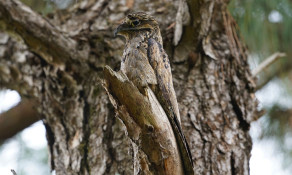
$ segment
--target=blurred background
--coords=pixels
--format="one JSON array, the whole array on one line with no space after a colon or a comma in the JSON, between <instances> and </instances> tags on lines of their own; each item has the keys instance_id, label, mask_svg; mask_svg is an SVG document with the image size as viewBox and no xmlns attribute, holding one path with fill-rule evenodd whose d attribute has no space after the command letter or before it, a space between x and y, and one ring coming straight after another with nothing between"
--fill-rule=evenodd
<instances>
[{"instance_id":1,"label":"blurred background","mask_svg":"<svg viewBox=\"0 0 292 175\"><path fill-rule=\"evenodd\" d=\"M243 42L247 45L249 52L249 62L252 70L265 60L272 55L280 57L275 62L258 74L257 91L256 95L260 103L258 108L265 110L265 114L252 124L250 132L253 142L252 156L250 162L251 175L257 175L261 174L270 175L287 175L292 174L292 135L292 31L292 0L231 0L229 6L230 12L237 22ZM0 146L0 175L11 175L10 169L14 169L18 175L25 175L38 174L47 175L51 174L48 162L48 153L44 127L41 121L39 121L7 141ZM52 13L57 9L65 9L79 0L21 0L35 10L44 15ZM16 91L0 89L0 113L1 113L16 105L21 100L19 95ZM282 56L278 52L287 54Z\"/></svg>"}]
</instances>

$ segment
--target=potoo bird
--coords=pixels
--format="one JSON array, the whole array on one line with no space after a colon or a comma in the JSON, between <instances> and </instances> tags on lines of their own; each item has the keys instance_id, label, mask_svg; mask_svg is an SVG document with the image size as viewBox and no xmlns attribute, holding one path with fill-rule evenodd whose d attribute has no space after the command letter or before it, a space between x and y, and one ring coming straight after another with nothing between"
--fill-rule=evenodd
<instances>
[{"instance_id":1,"label":"potoo bird","mask_svg":"<svg viewBox=\"0 0 292 175\"><path fill-rule=\"evenodd\" d=\"M127 15L122 24L118 26L115 32L115 35L122 35L126 40L126 44L121 63L121 70L134 84L143 94L143 89L149 86L156 96L167 116L170 122L178 144L184 168L185 174L193 174L193 164L191 154L186 140L181 128L180 121L180 117L177 100L173 85L170 63L167 55L163 48L162 39L158 23L152 16L142 12L135 12Z\"/></svg>"}]
</instances>

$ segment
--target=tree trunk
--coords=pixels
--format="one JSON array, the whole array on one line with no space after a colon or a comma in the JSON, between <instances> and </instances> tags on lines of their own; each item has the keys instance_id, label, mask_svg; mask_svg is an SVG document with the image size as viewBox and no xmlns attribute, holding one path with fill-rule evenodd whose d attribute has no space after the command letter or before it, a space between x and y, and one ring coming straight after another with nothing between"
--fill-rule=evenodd
<instances>
[{"instance_id":1,"label":"tree trunk","mask_svg":"<svg viewBox=\"0 0 292 175\"><path fill-rule=\"evenodd\" d=\"M50 163L52 170L59 174L138 174L143 164L139 164L137 153L140 149L128 138L124 124L118 119L106 93L102 86L103 74L103 66L108 65L118 71L124 45L122 39L113 37L114 28L129 11L143 11L153 15L160 24L165 48L169 56L172 66L173 78L182 120L182 127L190 146L193 158L195 174L249 174L249 162L252 143L248 132L250 124L255 118L257 103L254 94L254 85L247 61L247 56L245 48L240 42L237 34L235 22L227 10L227 1L190 0L186 1L164 0L159 1L125 0L121 1L91 0L77 1L71 9L51 14L44 18L16 0L0 0L0 27L2 31L0 38L0 88L16 89L23 97L32 98L37 101L36 109L46 128L50 154Z\"/></svg>"}]
</instances>

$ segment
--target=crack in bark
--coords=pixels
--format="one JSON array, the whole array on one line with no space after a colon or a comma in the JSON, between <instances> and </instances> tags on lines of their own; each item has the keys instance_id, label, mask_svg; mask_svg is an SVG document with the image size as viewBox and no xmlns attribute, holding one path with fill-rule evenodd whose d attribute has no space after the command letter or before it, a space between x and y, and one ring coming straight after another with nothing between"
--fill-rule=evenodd
<instances>
[{"instance_id":1,"label":"crack in bark","mask_svg":"<svg viewBox=\"0 0 292 175\"><path fill-rule=\"evenodd\" d=\"M203 80L206 87L209 93L210 92L212 91L210 87L209 86L210 83L207 81L208 72L204 72L209 69L208 68L206 65L207 64L206 62L207 60L205 59L213 59L206 55L204 57L203 55L202 62L202 63L200 67L200 70L203 74ZM210 95L212 95L211 93Z\"/></svg>"},{"instance_id":2,"label":"crack in bark","mask_svg":"<svg viewBox=\"0 0 292 175\"><path fill-rule=\"evenodd\" d=\"M239 121L239 125L246 133L249 130L250 126L250 124L243 118L243 114L239 106L236 101L236 99L231 95L233 94L230 94L231 102L232 105L235 113Z\"/></svg>"},{"instance_id":3,"label":"crack in bark","mask_svg":"<svg viewBox=\"0 0 292 175\"><path fill-rule=\"evenodd\" d=\"M115 157L115 152L113 146L112 147L113 136L112 127L115 123L115 116L114 110L113 106L109 103L108 104L108 113L106 125L106 129L104 133L104 137L103 138L105 145L107 145L107 151L109 155L109 161L106 166L106 169L105 174L109 174L112 166L113 165L112 162L114 162L116 155ZM114 117L114 118L110 118L113 117Z\"/></svg>"},{"instance_id":4,"label":"crack in bark","mask_svg":"<svg viewBox=\"0 0 292 175\"><path fill-rule=\"evenodd\" d=\"M54 134L50 126L44 121L45 122L43 122L46 129L46 134L49 147L51 153L50 156L54 156L53 151L53 146L55 142L55 139ZM51 170L54 170L55 169L54 158L51 157L50 160Z\"/></svg>"},{"instance_id":5,"label":"crack in bark","mask_svg":"<svg viewBox=\"0 0 292 175\"><path fill-rule=\"evenodd\" d=\"M67 126L66 127L66 123L63 117L65 116L60 116L60 118L59 118L62 125L63 126L66 137L66 149L69 150L69 146L68 145L70 138Z\"/></svg>"},{"instance_id":6,"label":"crack in bark","mask_svg":"<svg viewBox=\"0 0 292 175\"><path fill-rule=\"evenodd\" d=\"M232 175L236 175L235 161L233 155L234 157L234 153L232 151L231 153L230 159L231 173Z\"/></svg>"},{"instance_id":7,"label":"crack in bark","mask_svg":"<svg viewBox=\"0 0 292 175\"><path fill-rule=\"evenodd\" d=\"M80 167L83 168L84 165L86 169L89 174L90 174L90 169L89 164L87 159L88 157L88 147L89 143L90 129L89 121L90 117L90 106L87 101L86 96L85 96L83 91L80 91L80 97L83 98L84 103L83 112L83 131L84 135L83 140L84 144L83 149L84 152L83 153L84 155L82 160L81 163L83 166Z\"/></svg>"}]
</instances>

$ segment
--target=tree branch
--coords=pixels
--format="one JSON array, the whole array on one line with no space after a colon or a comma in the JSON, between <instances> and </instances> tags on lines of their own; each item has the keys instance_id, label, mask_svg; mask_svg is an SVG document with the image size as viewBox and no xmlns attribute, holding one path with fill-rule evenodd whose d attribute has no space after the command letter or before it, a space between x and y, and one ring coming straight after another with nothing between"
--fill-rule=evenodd
<instances>
[{"instance_id":1,"label":"tree branch","mask_svg":"<svg viewBox=\"0 0 292 175\"><path fill-rule=\"evenodd\" d=\"M286 62L284 65L280 66L276 66L271 70L266 73L259 78L256 84L256 90L258 90L262 88L263 87L275 77L279 75L280 73L284 72L288 72L290 71L292 66L291 62ZM259 67L263 67L261 68L255 68L259 70L260 70L257 74L261 72L268 67L274 62L278 59L287 55L284 53L278 53L278 52L265 59L266 60L268 60L261 63ZM257 75L253 73L253 76ZM255 70L252 72L256 72ZM261 66L262 65L264 66Z\"/></svg>"},{"instance_id":2,"label":"tree branch","mask_svg":"<svg viewBox=\"0 0 292 175\"><path fill-rule=\"evenodd\" d=\"M153 174L183 174L183 169L182 162L173 131L166 115L150 88L146 88L146 95L141 94L137 87L123 74L120 72L115 72L110 68L107 65L104 70L105 82L104 86L109 96L111 101L119 115L119 116L126 126L130 137L147 156ZM143 171L148 171L148 168L141 166Z\"/></svg>"},{"instance_id":3,"label":"tree branch","mask_svg":"<svg viewBox=\"0 0 292 175\"><path fill-rule=\"evenodd\" d=\"M71 58L76 60L79 59L86 58L86 55L82 55L83 53L77 49L77 42L70 38L66 36L60 31L56 28L47 20L38 14L34 12L28 7L16 0L0 0L0 28L6 31L15 36L21 37L29 48L31 50L44 58L48 63L55 64L60 64Z\"/></svg>"},{"instance_id":4,"label":"tree branch","mask_svg":"<svg viewBox=\"0 0 292 175\"><path fill-rule=\"evenodd\" d=\"M284 53L277 52L267 58L257 67L253 70L252 69L252 73L254 77L260 73L271 65L277 60L282 57L284 57L287 55Z\"/></svg>"},{"instance_id":5,"label":"tree branch","mask_svg":"<svg viewBox=\"0 0 292 175\"><path fill-rule=\"evenodd\" d=\"M1 114L0 115L0 143L4 142L6 139L10 138L16 134L29 126L39 120L37 113L35 107L34 109L35 104L34 100L23 99L18 105L7 111Z\"/></svg>"}]
</instances>

